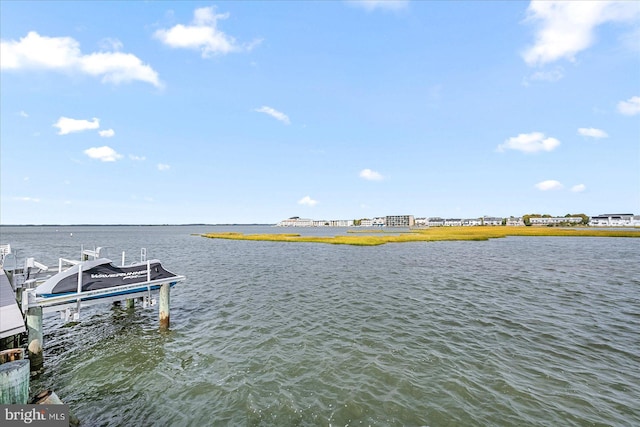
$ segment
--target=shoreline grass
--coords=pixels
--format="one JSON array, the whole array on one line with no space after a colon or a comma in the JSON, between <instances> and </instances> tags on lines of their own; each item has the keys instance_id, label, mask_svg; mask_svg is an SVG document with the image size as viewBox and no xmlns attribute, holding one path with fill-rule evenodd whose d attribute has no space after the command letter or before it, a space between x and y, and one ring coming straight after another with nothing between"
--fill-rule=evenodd
<instances>
[{"instance_id":1,"label":"shoreline grass","mask_svg":"<svg viewBox=\"0 0 640 427\"><path fill-rule=\"evenodd\" d=\"M215 239L285 242L300 242L351 245L360 246L375 246L390 243L449 241L478 241L515 236L560 237L564 236L579 237L617 237L640 238L640 230L623 230L580 228L523 227L487 227L442 227L413 230L398 234L390 234L378 233L374 235L305 236L295 233L253 234L245 234L237 232L209 233L202 234L199 236Z\"/></svg>"}]
</instances>

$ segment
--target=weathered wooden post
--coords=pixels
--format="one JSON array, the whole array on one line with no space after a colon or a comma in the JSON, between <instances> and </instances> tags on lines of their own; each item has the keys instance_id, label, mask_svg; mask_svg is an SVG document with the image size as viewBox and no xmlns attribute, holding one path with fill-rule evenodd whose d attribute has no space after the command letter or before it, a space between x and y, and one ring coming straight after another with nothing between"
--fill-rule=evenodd
<instances>
[{"instance_id":1,"label":"weathered wooden post","mask_svg":"<svg viewBox=\"0 0 640 427\"><path fill-rule=\"evenodd\" d=\"M0 364L0 404L4 405L9 404L27 404L29 395L29 390L30 364L28 360L17 360L6 363Z\"/></svg>"},{"instance_id":2,"label":"weathered wooden post","mask_svg":"<svg viewBox=\"0 0 640 427\"><path fill-rule=\"evenodd\" d=\"M28 349L31 371L34 372L41 370L44 362L43 353L43 336L42 313L42 307L29 307L27 312Z\"/></svg>"},{"instance_id":3,"label":"weathered wooden post","mask_svg":"<svg viewBox=\"0 0 640 427\"><path fill-rule=\"evenodd\" d=\"M18 360L24 360L24 348L13 348L9 349L0 351L0 364L2 364Z\"/></svg>"},{"instance_id":4,"label":"weathered wooden post","mask_svg":"<svg viewBox=\"0 0 640 427\"><path fill-rule=\"evenodd\" d=\"M126 306L125 304L126 309L133 309L135 306L135 299L131 298L127 298L129 299L126 299Z\"/></svg>"},{"instance_id":5,"label":"weathered wooden post","mask_svg":"<svg viewBox=\"0 0 640 427\"><path fill-rule=\"evenodd\" d=\"M170 283L165 283L160 286L159 301L159 321L161 329L168 329L170 322Z\"/></svg>"},{"instance_id":6,"label":"weathered wooden post","mask_svg":"<svg viewBox=\"0 0 640 427\"><path fill-rule=\"evenodd\" d=\"M64 405L64 402L58 397L56 393L51 390L46 390L41 392L35 396L31 403L38 405L40 404L45 405ZM76 427L80 425L79 419L69 410L68 414L69 426L72 427Z\"/></svg>"}]
</instances>

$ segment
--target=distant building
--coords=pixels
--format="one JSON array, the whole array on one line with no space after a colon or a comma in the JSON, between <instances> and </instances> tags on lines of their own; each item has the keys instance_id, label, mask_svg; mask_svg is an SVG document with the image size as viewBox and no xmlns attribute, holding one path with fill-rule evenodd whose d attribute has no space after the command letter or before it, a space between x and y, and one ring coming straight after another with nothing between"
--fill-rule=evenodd
<instances>
[{"instance_id":1,"label":"distant building","mask_svg":"<svg viewBox=\"0 0 640 427\"><path fill-rule=\"evenodd\" d=\"M485 216L485 217L482 218L482 224L488 226L501 226L503 223L503 218Z\"/></svg>"},{"instance_id":2,"label":"distant building","mask_svg":"<svg viewBox=\"0 0 640 427\"><path fill-rule=\"evenodd\" d=\"M415 225L415 220L413 215L398 215L394 216L385 216L385 225L389 227L411 227Z\"/></svg>"},{"instance_id":3,"label":"distant building","mask_svg":"<svg viewBox=\"0 0 640 427\"><path fill-rule=\"evenodd\" d=\"M386 221L384 217L374 217L372 221L372 226L374 226L381 227L386 225Z\"/></svg>"},{"instance_id":4,"label":"distant building","mask_svg":"<svg viewBox=\"0 0 640 427\"><path fill-rule=\"evenodd\" d=\"M525 226L523 217L513 217L505 218L485 216L478 218L450 218L444 219L440 217L422 217L416 218L412 215L392 215L394 216L376 217L369 219L362 219L357 222L362 227L403 227L407 228L416 226L421 227L436 227L449 226L453 227L464 226L501 226L505 224L509 226ZM603 214L590 218L589 225L597 227L640 227L640 215L626 214ZM276 226L287 227L352 227L357 223L353 220L315 220L296 216L280 221ZM554 217L536 217L529 216L529 224L533 226L554 226L580 224L584 220L582 216Z\"/></svg>"},{"instance_id":5,"label":"distant building","mask_svg":"<svg viewBox=\"0 0 640 427\"><path fill-rule=\"evenodd\" d=\"M354 220L317 220L295 217L283 220L276 224L277 226L286 227L349 227L354 226Z\"/></svg>"},{"instance_id":6,"label":"distant building","mask_svg":"<svg viewBox=\"0 0 640 427\"><path fill-rule=\"evenodd\" d=\"M482 225L482 220L478 218L472 218L470 219L463 219L462 221L462 225L465 226L478 226Z\"/></svg>"},{"instance_id":7,"label":"distant building","mask_svg":"<svg viewBox=\"0 0 640 427\"><path fill-rule=\"evenodd\" d=\"M313 221L313 226L316 227L353 227L353 219L320 219L322 220Z\"/></svg>"},{"instance_id":8,"label":"distant building","mask_svg":"<svg viewBox=\"0 0 640 427\"><path fill-rule=\"evenodd\" d=\"M511 217L507 219L506 224L508 226L525 226L524 219L523 221L522 217Z\"/></svg>"},{"instance_id":9,"label":"distant building","mask_svg":"<svg viewBox=\"0 0 640 427\"><path fill-rule=\"evenodd\" d=\"M429 217L427 221L429 226L432 227L443 226L445 225L445 221L443 218L437 217Z\"/></svg>"},{"instance_id":10,"label":"distant building","mask_svg":"<svg viewBox=\"0 0 640 427\"><path fill-rule=\"evenodd\" d=\"M432 227L445 226L475 226L488 225L495 226L502 225L504 219L494 217L472 218L460 219L462 218L449 218L445 219L438 217L430 217L426 219L427 225Z\"/></svg>"},{"instance_id":11,"label":"distant building","mask_svg":"<svg viewBox=\"0 0 640 427\"><path fill-rule=\"evenodd\" d=\"M352 220L330 220L329 222L331 227L349 227L354 226L354 221Z\"/></svg>"},{"instance_id":12,"label":"distant building","mask_svg":"<svg viewBox=\"0 0 640 427\"><path fill-rule=\"evenodd\" d=\"M308 219L296 217L292 217L281 221L276 226L289 227L311 227L314 225L314 221L312 219Z\"/></svg>"},{"instance_id":13,"label":"distant building","mask_svg":"<svg viewBox=\"0 0 640 427\"><path fill-rule=\"evenodd\" d=\"M415 226L418 227L424 227L428 226L428 219L424 217L420 218L415 218Z\"/></svg>"},{"instance_id":14,"label":"distant building","mask_svg":"<svg viewBox=\"0 0 640 427\"><path fill-rule=\"evenodd\" d=\"M450 219L445 219L444 224L444 226L462 226L462 219L454 218L448 218Z\"/></svg>"},{"instance_id":15,"label":"distant building","mask_svg":"<svg viewBox=\"0 0 640 427\"><path fill-rule=\"evenodd\" d=\"M530 225L535 226L558 225L567 223L572 224L578 224L582 222L583 218L581 217L530 217L529 219Z\"/></svg>"},{"instance_id":16,"label":"distant building","mask_svg":"<svg viewBox=\"0 0 640 427\"><path fill-rule=\"evenodd\" d=\"M626 214L602 214L590 218L589 225L593 226L616 227L622 227L626 226L631 227L640 226L640 215Z\"/></svg>"}]
</instances>

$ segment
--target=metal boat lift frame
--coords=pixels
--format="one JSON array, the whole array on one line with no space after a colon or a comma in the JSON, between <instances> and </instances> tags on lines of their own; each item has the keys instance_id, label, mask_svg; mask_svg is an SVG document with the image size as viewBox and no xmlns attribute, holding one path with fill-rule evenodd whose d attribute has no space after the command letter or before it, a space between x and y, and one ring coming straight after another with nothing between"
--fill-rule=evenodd
<instances>
[{"instance_id":1,"label":"metal boat lift frame","mask_svg":"<svg viewBox=\"0 0 640 427\"><path fill-rule=\"evenodd\" d=\"M26 312L29 308L36 307L41 307L44 313L58 311L62 311L75 308L77 313L79 313L81 306L87 306L126 299L142 297L147 297L150 302L152 291L159 291L162 285L168 283L171 288L187 278L184 276L178 275L169 279L150 280L150 262L147 260L147 281L138 283L107 288L90 291L81 291L82 287L82 263L79 264L78 285L78 291L51 297L40 297L35 295L35 289L29 289L25 291L27 299L23 293L23 312Z\"/></svg>"},{"instance_id":2,"label":"metal boat lift frame","mask_svg":"<svg viewBox=\"0 0 640 427\"><path fill-rule=\"evenodd\" d=\"M143 298L143 307L154 306L156 301L152 297L152 293L159 292L159 322L161 330L169 328L170 289L178 283L187 279L182 274L167 278L151 280L151 263L146 258L146 248L141 248L141 262L147 262L147 280L143 282L88 291L82 291L82 262L89 260L92 256L95 260L100 257L100 247L93 250L81 250L81 261L59 258L58 272L63 271L63 263L74 265L78 265L78 282L77 291L54 296L37 296L35 286L39 279L24 280L31 268L37 268L41 271L52 271L48 267L36 262L31 258L27 259L24 270L28 273L18 273L14 279L21 278L20 283L15 286L6 281L7 289L12 288L14 292L21 292L20 307L24 317L28 334L28 351L32 373L42 370L44 364L43 345L43 313L59 311L64 320L79 320L80 311L81 307L104 303L127 300L127 307L133 307L135 299ZM3 244L2 248L3 259L10 251L10 247ZM122 265L125 265L125 253L122 252ZM12 275L18 271L14 269Z\"/></svg>"}]
</instances>

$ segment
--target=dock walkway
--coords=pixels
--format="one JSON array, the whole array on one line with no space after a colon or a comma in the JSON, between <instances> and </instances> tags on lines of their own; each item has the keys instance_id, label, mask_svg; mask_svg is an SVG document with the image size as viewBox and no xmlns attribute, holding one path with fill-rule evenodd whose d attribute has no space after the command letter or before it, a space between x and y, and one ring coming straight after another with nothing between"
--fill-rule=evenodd
<instances>
[{"instance_id":1,"label":"dock walkway","mask_svg":"<svg viewBox=\"0 0 640 427\"><path fill-rule=\"evenodd\" d=\"M0 269L0 338L3 338L22 333L26 331L26 329L22 313L16 301L14 292L4 270Z\"/></svg>"}]
</instances>

